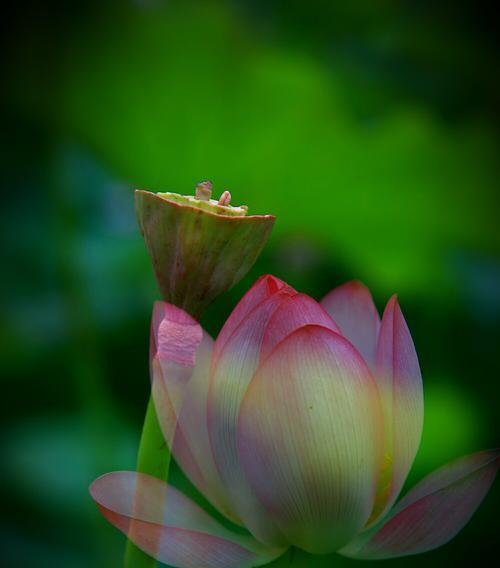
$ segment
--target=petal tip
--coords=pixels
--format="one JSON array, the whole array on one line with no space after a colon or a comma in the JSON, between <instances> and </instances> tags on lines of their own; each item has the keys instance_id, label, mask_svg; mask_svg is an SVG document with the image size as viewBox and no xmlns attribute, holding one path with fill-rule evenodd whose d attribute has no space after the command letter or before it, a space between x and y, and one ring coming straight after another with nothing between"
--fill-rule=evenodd
<instances>
[{"instance_id":1,"label":"petal tip","mask_svg":"<svg viewBox=\"0 0 500 568\"><path fill-rule=\"evenodd\" d=\"M324 298L325 301L328 298L333 297L340 293L364 294L372 298L371 292L367 285L365 285L361 280L353 279L337 286L328 292Z\"/></svg>"},{"instance_id":2,"label":"petal tip","mask_svg":"<svg viewBox=\"0 0 500 568\"><path fill-rule=\"evenodd\" d=\"M280 279L271 274L265 274L258 278L258 279L251 288L261 284L266 284L268 293L273 294L283 287L286 284Z\"/></svg>"},{"instance_id":3,"label":"petal tip","mask_svg":"<svg viewBox=\"0 0 500 568\"><path fill-rule=\"evenodd\" d=\"M399 298L398 293L394 292L389 298L386 305L384 312L391 310L391 311L395 309L396 309L397 306L400 310Z\"/></svg>"}]
</instances>

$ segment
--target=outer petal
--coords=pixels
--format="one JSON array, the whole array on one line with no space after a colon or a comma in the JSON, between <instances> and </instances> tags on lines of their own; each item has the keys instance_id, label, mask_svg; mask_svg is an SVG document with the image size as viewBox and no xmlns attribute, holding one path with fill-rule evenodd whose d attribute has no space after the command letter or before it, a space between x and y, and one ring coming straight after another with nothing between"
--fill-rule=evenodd
<instances>
[{"instance_id":1,"label":"outer petal","mask_svg":"<svg viewBox=\"0 0 500 568\"><path fill-rule=\"evenodd\" d=\"M213 345L213 341L190 316L180 309L167 303L156 302L153 312L151 331L151 353L152 389L157 413L164 437L176 460L190 479L197 487L220 511L233 520L238 521L227 502L224 489L213 460L206 425L206 407Z\"/></svg>"},{"instance_id":2,"label":"outer petal","mask_svg":"<svg viewBox=\"0 0 500 568\"><path fill-rule=\"evenodd\" d=\"M214 461L207 429L207 402L212 351L214 341L205 333L203 339L196 353L196 365L189 381L186 386L182 407L179 417L173 445L172 452L177 462L190 479L212 504L235 523L240 521L232 510L227 499L226 492Z\"/></svg>"},{"instance_id":3,"label":"outer petal","mask_svg":"<svg viewBox=\"0 0 500 568\"><path fill-rule=\"evenodd\" d=\"M384 312L377 345L376 370L376 377L381 395L384 414L385 444L384 455L384 465L379 484L376 501L370 523L374 522L379 518L392 506L400 492L412 464L420 443L423 424L423 398L422 381L417 356L409 330L395 296L389 300Z\"/></svg>"},{"instance_id":4,"label":"outer petal","mask_svg":"<svg viewBox=\"0 0 500 568\"><path fill-rule=\"evenodd\" d=\"M297 293L287 285L278 289L245 315L236 327L229 318L227 325L233 329L231 334L226 333L224 328L216 342L214 356L214 365L210 381L208 404L208 430L215 461L221 477L227 490L232 507L252 533L263 542L277 544L284 541L277 529L250 489L239 462L236 443L237 419L240 405L247 387L259 362L261 347L267 325L275 311L285 299Z\"/></svg>"},{"instance_id":5,"label":"outer petal","mask_svg":"<svg viewBox=\"0 0 500 568\"><path fill-rule=\"evenodd\" d=\"M105 517L145 552L164 563L181 568L242 568L263 565L280 555L283 551L266 549L250 537L235 534L223 527L198 506L174 488L155 478L147 475L133 472L115 472L98 478L90 488L90 492Z\"/></svg>"},{"instance_id":6,"label":"outer petal","mask_svg":"<svg viewBox=\"0 0 500 568\"><path fill-rule=\"evenodd\" d=\"M296 331L279 344L255 375L244 399L239 418L238 447L241 461L254 490L290 543L314 553L326 553L338 549L363 527L370 513L375 492L376 477L380 467L382 447L382 428L380 404L376 385L365 363L349 342L337 333L319 326L306 326Z\"/></svg>"},{"instance_id":7,"label":"outer petal","mask_svg":"<svg viewBox=\"0 0 500 568\"><path fill-rule=\"evenodd\" d=\"M194 369L196 353L201 342L203 335L201 326L183 310L165 302L156 302L154 306L151 326L150 359L152 391L156 409L166 443L170 447L172 442L187 385Z\"/></svg>"},{"instance_id":8,"label":"outer petal","mask_svg":"<svg viewBox=\"0 0 500 568\"><path fill-rule=\"evenodd\" d=\"M358 537L340 552L347 556L363 559L382 559L409 555L428 551L443 545L455 536L470 519L493 483L499 464L500 450L480 452L460 459L437 470L428 476L413 488L397 505L388 520L377 527Z\"/></svg>"},{"instance_id":9,"label":"outer petal","mask_svg":"<svg viewBox=\"0 0 500 568\"><path fill-rule=\"evenodd\" d=\"M369 289L358 281L351 281L336 288L324 297L321 304L340 328L342 335L348 339L359 351L369 366L373 369L375 361L377 338L380 325L380 319Z\"/></svg>"},{"instance_id":10,"label":"outer petal","mask_svg":"<svg viewBox=\"0 0 500 568\"><path fill-rule=\"evenodd\" d=\"M183 367L193 367L195 360L195 352L202 338L201 328L197 322L183 310L171 304L164 302L155 302L153 310L151 329L151 356L157 356L162 363L173 362Z\"/></svg>"}]
</instances>

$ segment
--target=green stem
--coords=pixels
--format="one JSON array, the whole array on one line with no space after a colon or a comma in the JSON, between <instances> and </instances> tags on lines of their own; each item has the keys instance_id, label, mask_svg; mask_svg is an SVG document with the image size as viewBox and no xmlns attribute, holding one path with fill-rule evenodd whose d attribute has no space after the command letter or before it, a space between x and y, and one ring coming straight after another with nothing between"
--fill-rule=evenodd
<instances>
[{"instance_id":1,"label":"green stem","mask_svg":"<svg viewBox=\"0 0 500 568\"><path fill-rule=\"evenodd\" d=\"M170 459L170 451L166 444L161 430L159 424L152 396L148 404L139 446L137 468L138 472L146 473L166 481L168 474ZM128 539L125 554L124 568L155 568L157 565L157 561L140 550L132 541Z\"/></svg>"}]
</instances>

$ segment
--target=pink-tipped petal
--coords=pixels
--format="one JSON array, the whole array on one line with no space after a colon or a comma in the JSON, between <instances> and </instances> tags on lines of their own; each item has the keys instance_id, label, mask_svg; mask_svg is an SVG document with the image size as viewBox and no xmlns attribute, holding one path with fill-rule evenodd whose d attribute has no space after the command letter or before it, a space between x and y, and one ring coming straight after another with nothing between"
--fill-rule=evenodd
<instances>
[{"instance_id":1,"label":"pink-tipped petal","mask_svg":"<svg viewBox=\"0 0 500 568\"><path fill-rule=\"evenodd\" d=\"M274 313L267 327L262 344L261 355L262 362L284 338L299 328L306 325L316 325L325 327L333 331L340 333L339 329L335 323L321 305L312 298L304 294L296 294L286 299Z\"/></svg>"},{"instance_id":2,"label":"pink-tipped petal","mask_svg":"<svg viewBox=\"0 0 500 568\"><path fill-rule=\"evenodd\" d=\"M105 517L146 553L160 561L169 565L180 568L248 568L268 563L281 554L283 550L267 549L250 537L233 533L218 523L197 505L173 487L151 476L134 472L114 472L98 478L90 487L90 492Z\"/></svg>"},{"instance_id":3,"label":"pink-tipped petal","mask_svg":"<svg viewBox=\"0 0 500 568\"><path fill-rule=\"evenodd\" d=\"M184 398L186 388L196 363L196 353L203 337L203 332L201 327L194 319L181 309L164 302L156 302L154 306L151 327L150 352L150 367L152 386L152 393L161 428L167 445L171 447L172 442Z\"/></svg>"},{"instance_id":4,"label":"pink-tipped petal","mask_svg":"<svg viewBox=\"0 0 500 568\"><path fill-rule=\"evenodd\" d=\"M238 520L227 503L223 486L214 463L206 427L206 407L213 346L213 341L201 328L197 322L181 309L163 302L157 302L154 306L151 329L151 355L152 391L159 420L167 445L171 447L174 457L188 477L212 504L233 520Z\"/></svg>"},{"instance_id":5,"label":"pink-tipped petal","mask_svg":"<svg viewBox=\"0 0 500 568\"><path fill-rule=\"evenodd\" d=\"M362 559L379 559L392 558L426 552L447 543L466 525L487 493L493 482L499 466L500 450L480 452L457 460L433 472L413 488L396 506L388 519L378 526L360 535L339 552L346 556Z\"/></svg>"},{"instance_id":6,"label":"pink-tipped petal","mask_svg":"<svg viewBox=\"0 0 500 568\"><path fill-rule=\"evenodd\" d=\"M217 354L222 350L229 338L238 327L249 314L253 310L260 304L280 290L284 288L291 289L283 281L271 275L265 275L260 277L246 293L238 303L232 312L218 335L216 349Z\"/></svg>"},{"instance_id":7,"label":"pink-tipped petal","mask_svg":"<svg viewBox=\"0 0 500 568\"><path fill-rule=\"evenodd\" d=\"M208 399L208 431L215 462L225 487L232 508L247 527L258 539L269 544L279 544L284 541L275 525L257 499L249 486L239 461L236 442L237 422L240 405L246 390L259 362L262 343L266 328L273 314L286 299L296 293L292 288L285 286L277 289L273 294L253 308L233 330L229 337L224 333L222 338L223 346L218 348L221 337L217 339L214 350L213 370L211 375Z\"/></svg>"},{"instance_id":8,"label":"pink-tipped petal","mask_svg":"<svg viewBox=\"0 0 500 568\"><path fill-rule=\"evenodd\" d=\"M363 359L348 341L337 333L320 326L305 326L296 331L280 343L257 371L246 393L239 416L238 446L241 463L254 490L270 515L290 543L314 553L332 552L344 544L363 527L371 511L382 453L382 423L380 403L376 385Z\"/></svg>"},{"instance_id":9,"label":"pink-tipped petal","mask_svg":"<svg viewBox=\"0 0 500 568\"><path fill-rule=\"evenodd\" d=\"M153 353L161 362L174 363L182 367L193 367L195 362L195 352L202 338L202 331L200 326L191 316L181 309L165 302L155 302L153 312L151 326L151 345Z\"/></svg>"},{"instance_id":10,"label":"pink-tipped petal","mask_svg":"<svg viewBox=\"0 0 500 568\"><path fill-rule=\"evenodd\" d=\"M342 333L358 350L365 360L369 367L373 369L375 363L376 345L380 323L380 319L371 294L368 288L358 281L351 281L334 289L322 299L321 304L339 327Z\"/></svg>"},{"instance_id":11,"label":"pink-tipped petal","mask_svg":"<svg viewBox=\"0 0 500 568\"><path fill-rule=\"evenodd\" d=\"M374 523L388 511L397 498L405 481L418 449L420 442L423 424L423 392L421 375L417 356L411 336L396 297L394 295L389 301L384 312L378 338L375 375L381 396L384 418L385 441L384 456L384 463L379 483L376 500L370 524Z\"/></svg>"}]
</instances>

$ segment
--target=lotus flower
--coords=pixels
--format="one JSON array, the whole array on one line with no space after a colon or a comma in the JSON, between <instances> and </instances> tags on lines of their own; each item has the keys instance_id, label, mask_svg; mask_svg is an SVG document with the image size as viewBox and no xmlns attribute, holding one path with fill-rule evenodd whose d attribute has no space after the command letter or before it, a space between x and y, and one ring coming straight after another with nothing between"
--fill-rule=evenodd
<instances>
[{"instance_id":1,"label":"lotus flower","mask_svg":"<svg viewBox=\"0 0 500 568\"><path fill-rule=\"evenodd\" d=\"M394 506L418 449L423 424L423 401L421 376L414 346L396 297L390 299L380 320L367 287L353 281L332 291L320 304L270 275L260 279L240 301L214 342L188 314L170 304L156 303L153 314L151 352L152 389L164 436L182 470L215 508L232 523L248 528L248 534L226 528L175 488L155 478L135 472L117 472L104 475L92 484L91 493L105 517L150 555L167 564L182 568L241 568L266 564L281 555L291 545L319 554L336 551L352 558L381 559L428 551L447 542L466 524L493 482L499 463L499 451L483 451L460 459L430 474Z\"/></svg>"}]
</instances>

